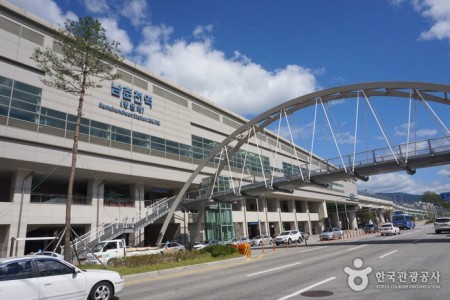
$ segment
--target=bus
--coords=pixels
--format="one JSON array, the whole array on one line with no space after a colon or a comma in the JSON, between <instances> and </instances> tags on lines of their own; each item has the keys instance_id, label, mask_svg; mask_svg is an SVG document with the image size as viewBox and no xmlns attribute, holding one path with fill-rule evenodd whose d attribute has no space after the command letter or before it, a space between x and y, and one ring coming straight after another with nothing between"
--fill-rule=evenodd
<instances>
[{"instance_id":1,"label":"bus","mask_svg":"<svg viewBox=\"0 0 450 300\"><path fill-rule=\"evenodd\" d=\"M406 214L397 214L394 213L393 217L392 215L392 221L393 225L398 227L401 229L411 229L415 228L415 224L413 216Z\"/></svg>"}]
</instances>

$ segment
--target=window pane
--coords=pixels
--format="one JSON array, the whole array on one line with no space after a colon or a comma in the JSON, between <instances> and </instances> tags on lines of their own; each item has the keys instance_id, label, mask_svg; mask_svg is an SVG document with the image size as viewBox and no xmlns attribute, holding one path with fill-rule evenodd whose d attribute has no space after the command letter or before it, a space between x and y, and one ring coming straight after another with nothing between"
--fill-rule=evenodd
<instances>
[{"instance_id":1,"label":"window pane","mask_svg":"<svg viewBox=\"0 0 450 300\"><path fill-rule=\"evenodd\" d=\"M63 120L66 120L66 113L65 113L51 109L47 108L42 108L41 111L41 115L49 116L52 117Z\"/></svg>"},{"instance_id":2,"label":"window pane","mask_svg":"<svg viewBox=\"0 0 450 300\"><path fill-rule=\"evenodd\" d=\"M91 127L90 131L90 135L106 139L110 138L109 137L109 132L107 131L102 130L94 128Z\"/></svg>"},{"instance_id":3,"label":"window pane","mask_svg":"<svg viewBox=\"0 0 450 300\"><path fill-rule=\"evenodd\" d=\"M81 120L80 124L88 126L90 125L90 120L85 118L81 118ZM69 122L76 123L76 117L75 115L71 115L69 114L67 118Z\"/></svg>"},{"instance_id":4,"label":"window pane","mask_svg":"<svg viewBox=\"0 0 450 300\"><path fill-rule=\"evenodd\" d=\"M91 121L91 127L95 127L96 128L105 130L109 131L110 127L110 125L100 122L99 122L92 120Z\"/></svg>"},{"instance_id":5,"label":"window pane","mask_svg":"<svg viewBox=\"0 0 450 300\"><path fill-rule=\"evenodd\" d=\"M36 260L36 262L40 275L45 277L50 276L54 276L68 274L72 274L73 270L64 264L57 261L51 260Z\"/></svg>"},{"instance_id":6,"label":"window pane","mask_svg":"<svg viewBox=\"0 0 450 300\"><path fill-rule=\"evenodd\" d=\"M150 147L150 141L146 141L141 139L135 138L133 138L133 145L149 149Z\"/></svg>"},{"instance_id":7,"label":"window pane","mask_svg":"<svg viewBox=\"0 0 450 300\"><path fill-rule=\"evenodd\" d=\"M56 119L44 116L41 116L40 119L40 124L44 125L58 128L63 129L65 129L65 124L67 123L63 120Z\"/></svg>"},{"instance_id":8,"label":"window pane","mask_svg":"<svg viewBox=\"0 0 450 300\"><path fill-rule=\"evenodd\" d=\"M0 96L0 104L2 104L8 106L10 105L10 98L8 97Z\"/></svg>"},{"instance_id":9,"label":"window pane","mask_svg":"<svg viewBox=\"0 0 450 300\"><path fill-rule=\"evenodd\" d=\"M142 133L133 131L133 137L135 137L142 140L150 141L150 135L149 135Z\"/></svg>"},{"instance_id":10,"label":"window pane","mask_svg":"<svg viewBox=\"0 0 450 300\"><path fill-rule=\"evenodd\" d=\"M163 151L164 153L165 149L165 145L157 143L152 142L151 145L151 149L156 150Z\"/></svg>"},{"instance_id":11,"label":"window pane","mask_svg":"<svg viewBox=\"0 0 450 300\"><path fill-rule=\"evenodd\" d=\"M40 102L40 96L38 96L24 92L16 90L13 90L12 97L19 100L28 102L34 104L39 104Z\"/></svg>"},{"instance_id":12,"label":"window pane","mask_svg":"<svg viewBox=\"0 0 450 300\"><path fill-rule=\"evenodd\" d=\"M8 107L0 105L0 115L5 116L7 116L8 112Z\"/></svg>"},{"instance_id":13,"label":"window pane","mask_svg":"<svg viewBox=\"0 0 450 300\"><path fill-rule=\"evenodd\" d=\"M41 94L42 89L31 85L26 84L21 82L15 81L14 84L14 89L15 89L27 92L28 93L40 96Z\"/></svg>"},{"instance_id":14,"label":"window pane","mask_svg":"<svg viewBox=\"0 0 450 300\"><path fill-rule=\"evenodd\" d=\"M0 76L0 84L5 86L12 87L13 83L12 79L11 79L4 77Z\"/></svg>"},{"instance_id":15,"label":"window pane","mask_svg":"<svg viewBox=\"0 0 450 300\"><path fill-rule=\"evenodd\" d=\"M36 105L12 99L11 103L11 107L18 108L28 111L33 112L37 112L38 107Z\"/></svg>"},{"instance_id":16,"label":"window pane","mask_svg":"<svg viewBox=\"0 0 450 300\"><path fill-rule=\"evenodd\" d=\"M174 147L166 146L166 152L174 154L178 154L177 155L179 154L179 149Z\"/></svg>"},{"instance_id":17,"label":"window pane","mask_svg":"<svg viewBox=\"0 0 450 300\"><path fill-rule=\"evenodd\" d=\"M87 126L80 125L80 133L82 134L89 135L89 127ZM67 130L73 132L75 131L75 125L77 124L73 123L67 123Z\"/></svg>"},{"instance_id":18,"label":"window pane","mask_svg":"<svg viewBox=\"0 0 450 300\"><path fill-rule=\"evenodd\" d=\"M114 126L112 126L111 129L112 133L117 133L122 135L129 136L130 138L131 134L131 131L126 129Z\"/></svg>"},{"instance_id":19,"label":"window pane","mask_svg":"<svg viewBox=\"0 0 450 300\"><path fill-rule=\"evenodd\" d=\"M130 136L121 135L121 134L112 133L111 136L111 140L119 142L129 144L131 143L131 139Z\"/></svg>"},{"instance_id":20,"label":"window pane","mask_svg":"<svg viewBox=\"0 0 450 300\"><path fill-rule=\"evenodd\" d=\"M17 109L13 108L11 108L10 113L10 117L35 123L37 119L37 117L36 113L32 113Z\"/></svg>"},{"instance_id":21,"label":"window pane","mask_svg":"<svg viewBox=\"0 0 450 300\"><path fill-rule=\"evenodd\" d=\"M0 95L10 97L11 95L11 88L3 86L0 85Z\"/></svg>"}]
</instances>

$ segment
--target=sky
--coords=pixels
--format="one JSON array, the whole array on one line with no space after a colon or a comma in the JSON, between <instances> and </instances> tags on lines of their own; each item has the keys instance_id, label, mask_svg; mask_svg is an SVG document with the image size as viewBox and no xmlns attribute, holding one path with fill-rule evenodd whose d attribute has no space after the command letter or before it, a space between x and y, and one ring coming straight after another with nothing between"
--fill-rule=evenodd
<instances>
[{"instance_id":1,"label":"sky","mask_svg":"<svg viewBox=\"0 0 450 300\"><path fill-rule=\"evenodd\" d=\"M220 1L196 0L187 1L163 0L6 0L56 25L62 25L67 18L74 19L88 15L99 19L111 40L119 41L121 53L128 59L190 91L250 119L277 105L302 95L323 89L350 84L377 81L417 81L450 84L450 0L380 0L312 1L224 0ZM450 192L450 165L421 169L413 177L402 172L372 176L367 183L358 183L358 189L370 192L402 192L422 195L425 191ZM328 149L334 148L323 114L316 128L318 143L311 147L314 114L310 110L299 113L299 121L292 131L296 141L306 140L302 145L320 155L327 155ZM376 110L389 129L389 136L394 144L404 142L407 121L405 104L382 103ZM355 122L350 122L356 106L345 103L337 103L329 108L339 119L334 126L341 146L349 148L354 137ZM437 132L442 129L419 107L414 121L415 135L425 139L443 136ZM365 135L372 137L358 143L362 150L386 146L380 130L368 116L362 123L370 123ZM444 116L448 116L449 108L442 105L433 107ZM286 138L288 125L284 124L282 129ZM450 124L443 118L448 129ZM352 153L350 149L344 153Z\"/></svg>"}]
</instances>

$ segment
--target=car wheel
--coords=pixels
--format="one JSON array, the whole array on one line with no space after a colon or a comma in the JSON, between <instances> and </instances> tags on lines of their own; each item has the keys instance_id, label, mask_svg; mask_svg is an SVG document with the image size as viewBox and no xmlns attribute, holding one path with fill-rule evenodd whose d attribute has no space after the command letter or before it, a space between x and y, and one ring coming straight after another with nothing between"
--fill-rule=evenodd
<instances>
[{"instance_id":1,"label":"car wheel","mask_svg":"<svg viewBox=\"0 0 450 300\"><path fill-rule=\"evenodd\" d=\"M262 246L263 244L261 240L259 243L259 246Z\"/></svg>"},{"instance_id":2,"label":"car wheel","mask_svg":"<svg viewBox=\"0 0 450 300\"><path fill-rule=\"evenodd\" d=\"M273 245L273 241L269 241L269 245Z\"/></svg>"},{"instance_id":3,"label":"car wheel","mask_svg":"<svg viewBox=\"0 0 450 300\"><path fill-rule=\"evenodd\" d=\"M292 244L292 240L290 239L288 239L288 245L291 245Z\"/></svg>"},{"instance_id":4,"label":"car wheel","mask_svg":"<svg viewBox=\"0 0 450 300\"><path fill-rule=\"evenodd\" d=\"M108 282L104 281L98 283L92 288L88 299L91 300L111 300L114 296L114 292L112 284Z\"/></svg>"},{"instance_id":5,"label":"car wheel","mask_svg":"<svg viewBox=\"0 0 450 300\"><path fill-rule=\"evenodd\" d=\"M440 234L440 231L436 230L435 232L436 234Z\"/></svg>"}]
</instances>

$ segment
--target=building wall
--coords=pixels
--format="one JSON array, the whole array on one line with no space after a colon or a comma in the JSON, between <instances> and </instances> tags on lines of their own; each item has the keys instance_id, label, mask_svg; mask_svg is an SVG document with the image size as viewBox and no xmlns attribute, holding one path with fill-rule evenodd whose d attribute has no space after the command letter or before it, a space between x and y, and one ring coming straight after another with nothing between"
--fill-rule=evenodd
<instances>
[{"instance_id":1,"label":"building wall","mask_svg":"<svg viewBox=\"0 0 450 300\"><path fill-rule=\"evenodd\" d=\"M148 201L157 200L156 194L176 194L206 154L196 153L195 137L201 137L205 143L219 143L247 120L165 80L126 60L117 70L123 77L112 82L105 82L102 88L89 90L85 98L76 177L85 187L86 204L72 205L72 223L87 231L101 224L128 216L132 217ZM30 201L36 188L35 184L42 179L44 185L52 180L61 188L68 177L73 139L73 122L78 106L78 97L45 86L40 80L42 73L30 57L35 47L58 49L52 37L53 27L48 23L20 10L3 1L0 5L0 76L0 89L4 92L0 105L0 178L11 181L9 192L2 184L0 208L0 256L5 255L9 249L8 242L11 237L25 237L31 229L41 226L63 227L65 216L65 206L60 203L37 203ZM295 190L294 194L272 193L260 200L258 213L244 204L236 211L232 211L234 231L249 236L256 221L262 233L278 233L287 226L298 229L300 225L312 232L317 232L327 215L325 201L344 202L353 202L356 194L356 186L353 180L335 183L329 187L307 187ZM289 166L297 154L305 162L309 155L302 149L289 149L287 141L281 140L276 161L270 151L275 148L275 136L269 131L252 138L248 151L257 154L261 145L262 154L271 166ZM113 110L131 112L122 108L123 97L113 96L117 84L152 97L152 106L143 104L144 112L137 117L128 117ZM127 185L132 206L105 206L105 185ZM172 224L182 224L177 234L186 237L191 236L196 223L196 215L183 213L172 220ZM193 184L200 187L201 179L213 175L215 171L214 166L207 166ZM26 93L21 96L17 85L30 85L36 95ZM144 243L144 232L139 232L131 240L135 243ZM19 253L25 251L25 243L20 242ZM232 170L234 175L239 175L241 170ZM13 82L9 91L7 82ZM142 121L143 116L152 122Z\"/></svg>"}]
</instances>

